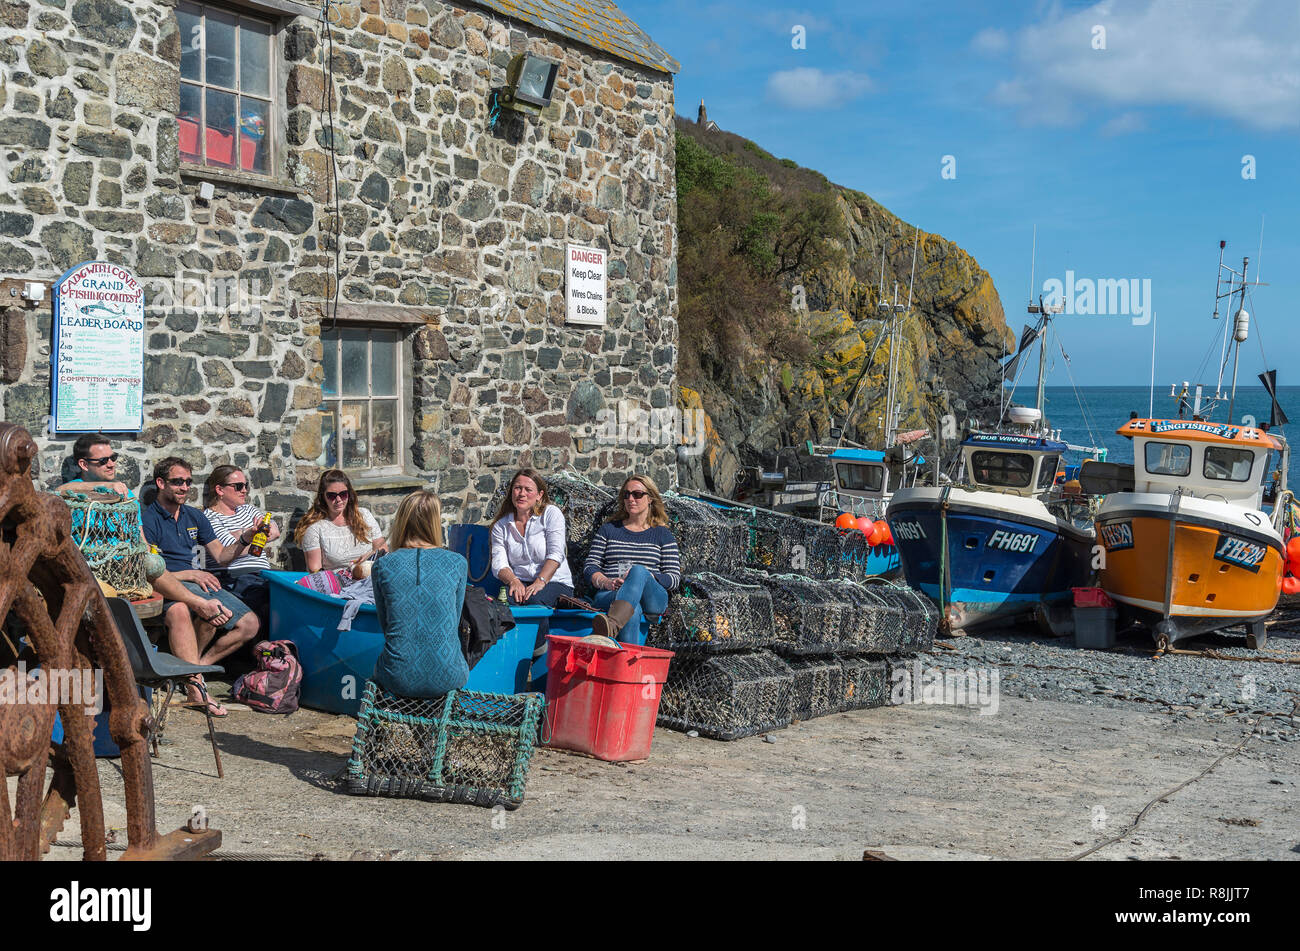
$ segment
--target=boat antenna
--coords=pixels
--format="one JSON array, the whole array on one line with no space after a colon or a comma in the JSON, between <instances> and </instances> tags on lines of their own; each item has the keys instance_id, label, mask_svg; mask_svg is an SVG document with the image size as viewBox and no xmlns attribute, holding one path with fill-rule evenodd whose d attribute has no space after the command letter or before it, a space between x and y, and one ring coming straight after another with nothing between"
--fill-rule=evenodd
<instances>
[{"instance_id":1,"label":"boat antenna","mask_svg":"<svg viewBox=\"0 0 1300 951\"><path fill-rule=\"evenodd\" d=\"M1221 290L1222 278L1224 268L1223 261L1224 251L1226 247L1226 241L1222 240L1219 242L1220 252L1219 267L1216 276L1216 292L1213 319L1217 320L1219 316L1219 302L1222 298ZM1221 347L1220 369L1216 385L1215 400L1221 399L1221 392L1223 372L1226 363L1227 329L1226 321L1223 330L1223 341Z\"/></svg>"},{"instance_id":2,"label":"boat antenna","mask_svg":"<svg viewBox=\"0 0 1300 951\"><path fill-rule=\"evenodd\" d=\"M1150 393L1148 418L1153 418L1154 412L1154 385L1156 353L1156 336L1157 314L1153 310L1152 319L1152 339L1151 362Z\"/></svg>"},{"instance_id":3,"label":"boat antenna","mask_svg":"<svg viewBox=\"0 0 1300 951\"><path fill-rule=\"evenodd\" d=\"M1033 227L1033 239L1031 249L1031 274L1029 288L1028 299L1032 302L1034 298L1034 285L1036 258L1036 222Z\"/></svg>"}]
</instances>

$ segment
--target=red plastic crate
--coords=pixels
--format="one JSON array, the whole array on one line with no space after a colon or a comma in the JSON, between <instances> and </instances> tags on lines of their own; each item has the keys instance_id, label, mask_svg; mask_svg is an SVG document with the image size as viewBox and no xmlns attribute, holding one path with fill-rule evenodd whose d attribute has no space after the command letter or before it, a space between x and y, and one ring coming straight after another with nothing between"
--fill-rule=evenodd
<instances>
[{"instance_id":1,"label":"red plastic crate","mask_svg":"<svg viewBox=\"0 0 1300 951\"><path fill-rule=\"evenodd\" d=\"M1099 587L1076 587L1072 589L1074 597L1074 606L1079 607L1115 607L1115 602Z\"/></svg>"},{"instance_id":2,"label":"red plastic crate","mask_svg":"<svg viewBox=\"0 0 1300 951\"><path fill-rule=\"evenodd\" d=\"M628 644L619 649L584 642L579 638L548 634L546 732L549 746L582 752L610 762L646 759L650 751L662 690L674 652Z\"/></svg>"}]
</instances>

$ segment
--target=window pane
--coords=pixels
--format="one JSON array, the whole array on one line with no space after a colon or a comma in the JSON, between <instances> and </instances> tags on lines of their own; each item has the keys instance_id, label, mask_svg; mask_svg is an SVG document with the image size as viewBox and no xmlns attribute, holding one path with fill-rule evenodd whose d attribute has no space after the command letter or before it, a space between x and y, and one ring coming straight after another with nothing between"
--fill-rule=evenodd
<instances>
[{"instance_id":1,"label":"window pane","mask_svg":"<svg viewBox=\"0 0 1300 951\"><path fill-rule=\"evenodd\" d=\"M206 83L234 88L235 84L236 23L238 18L234 15L208 8L206 16L206 33L205 37Z\"/></svg>"},{"instance_id":2,"label":"window pane","mask_svg":"<svg viewBox=\"0 0 1300 951\"><path fill-rule=\"evenodd\" d=\"M342 396L368 396L367 354L368 336L367 331L356 329L346 329L341 331L342 347L341 365L342 375Z\"/></svg>"},{"instance_id":3,"label":"window pane","mask_svg":"<svg viewBox=\"0 0 1300 951\"><path fill-rule=\"evenodd\" d=\"M270 25L245 19L241 21L239 41L240 47L240 64L239 87L242 92L252 95L264 97L270 97Z\"/></svg>"},{"instance_id":4,"label":"window pane","mask_svg":"<svg viewBox=\"0 0 1300 951\"><path fill-rule=\"evenodd\" d=\"M340 409L339 430L341 449L340 467L347 469L361 469L369 467L369 423L367 402L343 402Z\"/></svg>"},{"instance_id":5,"label":"window pane","mask_svg":"<svg viewBox=\"0 0 1300 951\"><path fill-rule=\"evenodd\" d=\"M177 17L181 47L181 78L197 81L201 81L201 53L203 44L201 21L198 6L188 3L183 3L178 6Z\"/></svg>"},{"instance_id":6,"label":"window pane","mask_svg":"<svg viewBox=\"0 0 1300 951\"><path fill-rule=\"evenodd\" d=\"M1217 480L1243 482L1249 480L1255 454L1250 450L1210 446L1206 448L1203 469L1205 477Z\"/></svg>"},{"instance_id":7,"label":"window pane","mask_svg":"<svg viewBox=\"0 0 1300 951\"><path fill-rule=\"evenodd\" d=\"M1190 474L1191 446L1184 444L1150 442L1145 446L1145 461L1147 473L1161 475L1184 476Z\"/></svg>"},{"instance_id":8,"label":"window pane","mask_svg":"<svg viewBox=\"0 0 1300 951\"><path fill-rule=\"evenodd\" d=\"M201 120L202 92L200 87L183 82L180 86L179 141L181 158L186 161L201 162Z\"/></svg>"},{"instance_id":9,"label":"window pane","mask_svg":"<svg viewBox=\"0 0 1300 951\"><path fill-rule=\"evenodd\" d=\"M398 333L394 331L373 331L371 336L372 342L371 356L372 360L371 391L374 396L397 396Z\"/></svg>"},{"instance_id":10,"label":"window pane","mask_svg":"<svg viewBox=\"0 0 1300 951\"><path fill-rule=\"evenodd\" d=\"M323 351L322 362L324 373L324 379L322 383L322 392L325 397L339 396L338 335L334 333L322 334L322 347Z\"/></svg>"},{"instance_id":11,"label":"window pane","mask_svg":"<svg viewBox=\"0 0 1300 951\"><path fill-rule=\"evenodd\" d=\"M231 168L235 167L233 159L235 143L235 115L236 97L232 94L206 89L207 114L206 145L207 164Z\"/></svg>"},{"instance_id":12,"label":"window pane","mask_svg":"<svg viewBox=\"0 0 1300 951\"><path fill-rule=\"evenodd\" d=\"M240 120L240 167L244 170L268 175L269 141L264 137L269 111L269 103L254 99L241 97Z\"/></svg>"},{"instance_id":13,"label":"window pane","mask_svg":"<svg viewBox=\"0 0 1300 951\"><path fill-rule=\"evenodd\" d=\"M337 411L337 404L326 404L328 410L322 414L322 455L316 460L318 466L336 467L338 463L338 448L336 436L335 418Z\"/></svg>"},{"instance_id":14,"label":"window pane","mask_svg":"<svg viewBox=\"0 0 1300 951\"><path fill-rule=\"evenodd\" d=\"M397 400L384 400L372 402L372 467L396 466L397 462Z\"/></svg>"}]
</instances>

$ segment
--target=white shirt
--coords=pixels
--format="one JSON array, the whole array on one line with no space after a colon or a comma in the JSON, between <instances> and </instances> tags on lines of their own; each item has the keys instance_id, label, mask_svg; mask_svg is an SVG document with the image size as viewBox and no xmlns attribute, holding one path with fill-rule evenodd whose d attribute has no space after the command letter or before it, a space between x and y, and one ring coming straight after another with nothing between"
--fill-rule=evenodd
<instances>
[{"instance_id":1,"label":"white shirt","mask_svg":"<svg viewBox=\"0 0 1300 951\"><path fill-rule=\"evenodd\" d=\"M300 547L304 552L320 549L322 553L322 569L327 570L347 566L352 562L371 551L373 547L370 542L358 542L348 525L336 525L326 519L311 524L304 533ZM376 520L367 508L358 508L359 512L372 542L383 535Z\"/></svg>"},{"instance_id":2,"label":"white shirt","mask_svg":"<svg viewBox=\"0 0 1300 951\"><path fill-rule=\"evenodd\" d=\"M566 557L566 529L564 515L556 505L548 505L541 516L533 515L528 518L523 535L519 533L512 513L494 523L490 533L491 571L495 578L503 568L509 567L516 577L526 585L535 580L545 561L554 560L560 564L550 581L572 586L573 581Z\"/></svg>"}]
</instances>

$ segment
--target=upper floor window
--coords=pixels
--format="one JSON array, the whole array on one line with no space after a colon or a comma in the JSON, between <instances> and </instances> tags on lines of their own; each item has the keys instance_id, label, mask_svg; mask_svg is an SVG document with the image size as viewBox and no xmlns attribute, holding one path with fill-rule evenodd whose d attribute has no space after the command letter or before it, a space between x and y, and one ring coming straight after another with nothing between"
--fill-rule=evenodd
<instances>
[{"instance_id":1,"label":"upper floor window","mask_svg":"<svg viewBox=\"0 0 1300 951\"><path fill-rule=\"evenodd\" d=\"M270 176L275 170L271 133L276 105L273 82L275 25L270 21L214 5L184 1L176 7L182 45L179 126L180 155L183 162Z\"/></svg>"},{"instance_id":2,"label":"upper floor window","mask_svg":"<svg viewBox=\"0 0 1300 951\"><path fill-rule=\"evenodd\" d=\"M336 466L356 473L377 475L401 472L404 430L402 363L402 344L400 332L391 328L345 327L321 332L324 378L322 385L323 409L323 465Z\"/></svg>"}]
</instances>

